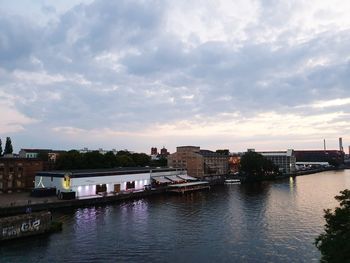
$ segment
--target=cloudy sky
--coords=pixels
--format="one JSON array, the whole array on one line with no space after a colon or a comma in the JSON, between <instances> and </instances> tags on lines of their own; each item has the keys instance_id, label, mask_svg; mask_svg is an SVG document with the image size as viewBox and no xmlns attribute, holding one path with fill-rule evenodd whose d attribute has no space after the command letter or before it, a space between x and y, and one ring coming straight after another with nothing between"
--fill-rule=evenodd
<instances>
[{"instance_id":1,"label":"cloudy sky","mask_svg":"<svg viewBox=\"0 0 350 263\"><path fill-rule=\"evenodd\" d=\"M191 0L124 0L112 1L102 0L16 1L0 0L0 138L11 136L16 151L25 147L35 147L60 149L83 148L125 149L148 152L151 146L166 146L172 153L177 145L197 145L209 149L228 148L232 151L242 151L248 148L260 150L320 149L326 137L328 147L336 149L338 137L343 137L346 146L350 144L350 2L345 0L297 0L289 1L267 0Z\"/></svg>"}]
</instances>

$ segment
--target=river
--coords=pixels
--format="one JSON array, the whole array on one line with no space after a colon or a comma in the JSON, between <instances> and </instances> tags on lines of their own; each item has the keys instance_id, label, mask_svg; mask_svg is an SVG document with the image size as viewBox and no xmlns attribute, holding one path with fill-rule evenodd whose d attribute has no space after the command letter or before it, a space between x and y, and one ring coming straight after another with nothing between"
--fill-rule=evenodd
<instances>
[{"instance_id":1,"label":"river","mask_svg":"<svg viewBox=\"0 0 350 263\"><path fill-rule=\"evenodd\" d=\"M104 206L65 210L54 213L54 218L64 222L64 231L55 234L9 242L0 245L0 262L67 262L229 262L319 262L320 254L313 244L315 237L322 232L324 224L323 209L339 205L334 198L342 189L350 188L350 170L336 172L332 171L276 181L250 185L229 185L213 187L210 191L197 192L183 195L161 195Z\"/></svg>"}]
</instances>

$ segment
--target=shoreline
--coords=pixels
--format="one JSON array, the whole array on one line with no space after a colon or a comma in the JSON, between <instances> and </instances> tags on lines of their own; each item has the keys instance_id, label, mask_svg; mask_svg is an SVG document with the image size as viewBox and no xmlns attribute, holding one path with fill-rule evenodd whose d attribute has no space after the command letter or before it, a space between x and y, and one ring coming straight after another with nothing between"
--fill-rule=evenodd
<instances>
[{"instance_id":1,"label":"shoreline","mask_svg":"<svg viewBox=\"0 0 350 263\"><path fill-rule=\"evenodd\" d=\"M18 200L14 200L13 205L0 206L0 218L3 217L24 214L29 213L27 212L53 211L57 209L72 208L78 208L97 205L106 204L128 200L138 199L155 195L163 194L167 193L167 189L165 188L158 189L148 190L137 192L125 193L116 195L98 196L94 196L90 198L79 199L65 200L61 200L55 199L50 201L47 199L37 199L42 202L30 203L15 205ZM277 178L269 180L267 181L276 181L280 179L284 179L290 177L302 176L326 171L330 171L345 170L346 169L318 169L306 171L299 172L294 175L281 176ZM221 178L220 180L214 180L208 183L211 186L224 184L225 179Z\"/></svg>"}]
</instances>

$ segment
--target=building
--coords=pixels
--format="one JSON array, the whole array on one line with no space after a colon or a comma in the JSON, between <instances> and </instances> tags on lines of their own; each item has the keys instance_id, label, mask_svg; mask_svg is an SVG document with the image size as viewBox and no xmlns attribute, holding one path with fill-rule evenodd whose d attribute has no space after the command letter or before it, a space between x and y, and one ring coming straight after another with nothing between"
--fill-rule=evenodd
<instances>
[{"instance_id":1,"label":"building","mask_svg":"<svg viewBox=\"0 0 350 263\"><path fill-rule=\"evenodd\" d=\"M163 146L163 147L160 152L160 156L163 158L165 158L170 154L167 149Z\"/></svg>"},{"instance_id":2,"label":"building","mask_svg":"<svg viewBox=\"0 0 350 263\"><path fill-rule=\"evenodd\" d=\"M284 174L285 175L292 175L296 173L296 160L293 149L289 149L286 151L277 151L263 152L259 152L259 154L263 155L266 159L271 160L275 165L279 167L280 172Z\"/></svg>"},{"instance_id":3,"label":"building","mask_svg":"<svg viewBox=\"0 0 350 263\"><path fill-rule=\"evenodd\" d=\"M151 155L158 155L158 151L156 147L152 147L151 150Z\"/></svg>"},{"instance_id":4,"label":"building","mask_svg":"<svg viewBox=\"0 0 350 263\"><path fill-rule=\"evenodd\" d=\"M0 158L0 193L26 190L34 187L34 183L35 175L38 171L42 171L44 167L44 163L42 160L34 158Z\"/></svg>"},{"instance_id":5,"label":"building","mask_svg":"<svg viewBox=\"0 0 350 263\"><path fill-rule=\"evenodd\" d=\"M66 151L61 150L43 149L29 149L25 148L27 149L21 149L19 152L19 157L22 158L39 158L45 160L47 155L47 161L53 163L55 163L60 155L66 152Z\"/></svg>"},{"instance_id":6,"label":"building","mask_svg":"<svg viewBox=\"0 0 350 263\"><path fill-rule=\"evenodd\" d=\"M41 154L42 155L46 155L51 152L53 152L53 150L51 149L31 149L25 148L27 149L21 149L19 152L19 157L22 158L39 158Z\"/></svg>"},{"instance_id":7,"label":"building","mask_svg":"<svg viewBox=\"0 0 350 263\"><path fill-rule=\"evenodd\" d=\"M228 161L229 157L212 151L206 150L201 150L200 147L194 146L180 146L182 147L177 147L177 151L175 153L168 155L168 166L171 167L183 169L186 169L189 176L200 178L211 177L225 175L228 173Z\"/></svg>"},{"instance_id":8,"label":"building","mask_svg":"<svg viewBox=\"0 0 350 263\"><path fill-rule=\"evenodd\" d=\"M104 169L61 171L54 171L38 172L35 177L35 188L56 188L56 192L58 195L62 192L75 192L75 197L83 197L92 196L100 194L107 194L111 193L116 194L121 192L136 191L140 191L145 189L145 186L151 185L153 178L161 181L165 177L169 178L170 182L172 177L187 175L186 171L176 169L160 168L119 168L117 169Z\"/></svg>"},{"instance_id":9,"label":"building","mask_svg":"<svg viewBox=\"0 0 350 263\"><path fill-rule=\"evenodd\" d=\"M297 162L327 162L332 165L339 165L344 163L344 161L345 155L343 151L337 150L299 150L294 152Z\"/></svg>"}]
</instances>

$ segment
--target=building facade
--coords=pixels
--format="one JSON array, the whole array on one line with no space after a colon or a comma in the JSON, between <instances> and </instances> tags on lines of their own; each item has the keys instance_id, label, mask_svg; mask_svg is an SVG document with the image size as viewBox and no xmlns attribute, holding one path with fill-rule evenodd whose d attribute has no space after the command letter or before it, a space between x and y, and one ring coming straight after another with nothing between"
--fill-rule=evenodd
<instances>
[{"instance_id":1,"label":"building facade","mask_svg":"<svg viewBox=\"0 0 350 263\"><path fill-rule=\"evenodd\" d=\"M285 175L292 175L296 173L296 158L292 149L288 149L287 151L280 151L262 152L258 152L261 154L266 158L272 161L275 165L279 167L280 172L284 174Z\"/></svg>"},{"instance_id":2,"label":"building facade","mask_svg":"<svg viewBox=\"0 0 350 263\"><path fill-rule=\"evenodd\" d=\"M332 165L339 165L344 163L345 154L343 151L337 150L298 150L300 151L295 151L295 155L297 163L298 162L327 162Z\"/></svg>"},{"instance_id":3,"label":"building facade","mask_svg":"<svg viewBox=\"0 0 350 263\"><path fill-rule=\"evenodd\" d=\"M156 147L152 147L151 150L151 155L158 155L158 151Z\"/></svg>"},{"instance_id":4,"label":"building facade","mask_svg":"<svg viewBox=\"0 0 350 263\"><path fill-rule=\"evenodd\" d=\"M194 146L180 146L182 147L177 147L177 151L175 153L168 155L168 166L171 167L183 169L186 169L189 176L200 178L210 177L217 176L226 175L228 172L228 161L229 157L225 155L220 154L207 150L201 150L200 147Z\"/></svg>"},{"instance_id":5,"label":"building facade","mask_svg":"<svg viewBox=\"0 0 350 263\"><path fill-rule=\"evenodd\" d=\"M32 158L0 158L0 193L8 193L18 191L26 190L30 189L34 187L34 183L35 175L38 171L42 171L44 167L43 161L38 159Z\"/></svg>"},{"instance_id":6,"label":"building facade","mask_svg":"<svg viewBox=\"0 0 350 263\"><path fill-rule=\"evenodd\" d=\"M185 171L174 169L161 168L157 169L147 168L118 168L120 169L89 170L57 171L38 172L35 177L35 188L56 188L56 192L58 195L62 192L75 192L76 197L83 197L92 196L100 194L117 193L128 191L135 191L144 190L146 186L151 184L153 177L167 177L180 175L183 176L187 175Z\"/></svg>"}]
</instances>

